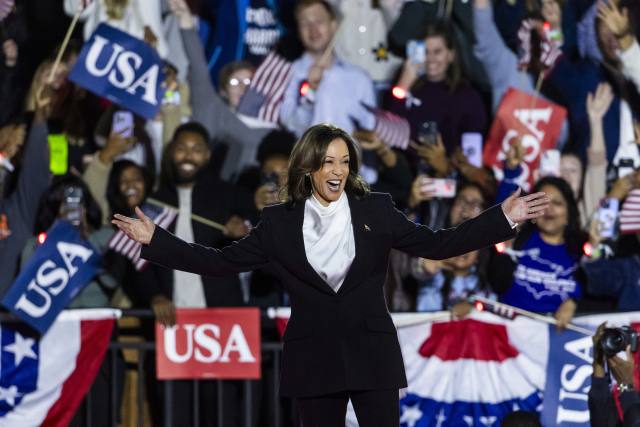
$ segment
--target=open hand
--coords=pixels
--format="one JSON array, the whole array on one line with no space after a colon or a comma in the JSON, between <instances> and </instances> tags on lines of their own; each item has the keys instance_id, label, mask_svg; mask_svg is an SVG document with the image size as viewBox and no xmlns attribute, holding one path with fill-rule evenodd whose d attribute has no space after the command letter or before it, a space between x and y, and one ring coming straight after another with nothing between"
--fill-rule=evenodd
<instances>
[{"instance_id":1,"label":"open hand","mask_svg":"<svg viewBox=\"0 0 640 427\"><path fill-rule=\"evenodd\" d=\"M539 198L545 195L543 191L519 198L518 197L522 191L520 187L516 192L502 202L501 206L503 211L512 222L518 223L544 215L544 211L549 207L549 199L545 198Z\"/></svg>"},{"instance_id":2,"label":"open hand","mask_svg":"<svg viewBox=\"0 0 640 427\"><path fill-rule=\"evenodd\" d=\"M601 0L598 4L598 16L609 28L617 37L621 37L629 33L629 21L628 10L624 7L621 13L615 1L611 1L609 5Z\"/></svg>"},{"instance_id":3,"label":"open hand","mask_svg":"<svg viewBox=\"0 0 640 427\"><path fill-rule=\"evenodd\" d=\"M611 86L607 83L600 83L597 87L595 93L588 93L586 105L588 115L590 120L602 120L603 117L607 112L614 98L613 92Z\"/></svg>"},{"instance_id":4,"label":"open hand","mask_svg":"<svg viewBox=\"0 0 640 427\"><path fill-rule=\"evenodd\" d=\"M128 236L132 240L145 244L149 244L152 238L156 226L154 222L142 212L140 208L136 206L135 211L140 219L129 218L122 215L116 214L113 216L117 219L110 221L114 224Z\"/></svg>"},{"instance_id":5,"label":"open hand","mask_svg":"<svg viewBox=\"0 0 640 427\"><path fill-rule=\"evenodd\" d=\"M193 21L191 12L188 6L184 0L169 0L169 5L171 12L179 18L180 26L181 29L189 29L193 28Z\"/></svg>"}]
</instances>

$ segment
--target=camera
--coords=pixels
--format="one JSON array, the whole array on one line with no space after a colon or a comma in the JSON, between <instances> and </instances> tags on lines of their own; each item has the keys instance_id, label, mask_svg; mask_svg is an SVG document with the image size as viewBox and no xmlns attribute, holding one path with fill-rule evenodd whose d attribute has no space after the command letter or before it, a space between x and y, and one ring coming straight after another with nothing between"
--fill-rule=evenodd
<instances>
[{"instance_id":1,"label":"camera","mask_svg":"<svg viewBox=\"0 0 640 427\"><path fill-rule=\"evenodd\" d=\"M630 344L630 349L632 353L638 352L640 345L638 332L629 326L624 326L620 328L606 328L603 333L600 339L600 344L605 357L612 357L622 351L626 351L626 347Z\"/></svg>"}]
</instances>

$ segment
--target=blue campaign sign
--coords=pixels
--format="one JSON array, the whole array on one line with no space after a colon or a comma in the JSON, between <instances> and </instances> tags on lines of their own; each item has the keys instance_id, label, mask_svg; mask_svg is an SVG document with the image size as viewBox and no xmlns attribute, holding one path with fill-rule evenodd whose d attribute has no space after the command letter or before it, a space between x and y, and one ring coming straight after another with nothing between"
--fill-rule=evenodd
<instances>
[{"instance_id":1,"label":"blue campaign sign","mask_svg":"<svg viewBox=\"0 0 640 427\"><path fill-rule=\"evenodd\" d=\"M98 27L90 39L86 42L74 67L71 72L69 79L100 96L106 97L115 103L131 111L148 119L154 119L160 108L164 92L161 85L167 75L162 72L163 63L156 50L147 43L106 24L102 23Z\"/></svg>"},{"instance_id":2,"label":"blue campaign sign","mask_svg":"<svg viewBox=\"0 0 640 427\"><path fill-rule=\"evenodd\" d=\"M45 333L59 314L68 304L89 282L99 272L101 256L87 241L82 241L80 233L73 225L65 221L59 221L55 227L50 230L45 241L34 253L26 266L22 270L2 302L4 306L12 311L23 320L41 333Z\"/></svg>"},{"instance_id":3,"label":"blue campaign sign","mask_svg":"<svg viewBox=\"0 0 640 427\"><path fill-rule=\"evenodd\" d=\"M549 354L547 370L547 376L541 418L542 425L551 425L563 427L590 427L590 418L588 404L588 393L591 383L593 352L592 337L575 331L567 330L561 333L556 333L554 325L549 325Z\"/></svg>"}]
</instances>

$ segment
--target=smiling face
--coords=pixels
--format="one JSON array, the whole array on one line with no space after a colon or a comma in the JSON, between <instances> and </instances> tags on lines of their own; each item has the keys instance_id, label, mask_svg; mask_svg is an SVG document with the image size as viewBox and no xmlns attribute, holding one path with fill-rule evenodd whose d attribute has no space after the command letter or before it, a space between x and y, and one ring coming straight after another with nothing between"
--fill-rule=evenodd
<instances>
[{"instance_id":1,"label":"smiling face","mask_svg":"<svg viewBox=\"0 0 640 427\"><path fill-rule=\"evenodd\" d=\"M307 52L313 55L315 54L322 55L330 43L337 28L337 22L331 16L327 9L321 3L316 3L304 8L297 13L297 19L300 38Z\"/></svg>"},{"instance_id":2,"label":"smiling face","mask_svg":"<svg viewBox=\"0 0 640 427\"><path fill-rule=\"evenodd\" d=\"M471 187L467 187L459 191L457 194L450 212L450 218L451 226L457 226L464 221L471 218L474 218L482 212L484 200L483 196L477 188Z\"/></svg>"},{"instance_id":3,"label":"smiling face","mask_svg":"<svg viewBox=\"0 0 640 427\"><path fill-rule=\"evenodd\" d=\"M570 154L561 155L560 166L560 176L568 182L573 192L575 198L577 201L582 183L582 164L577 156Z\"/></svg>"},{"instance_id":4,"label":"smiling face","mask_svg":"<svg viewBox=\"0 0 640 427\"><path fill-rule=\"evenodd\" d=\"M202 135L198 133L189 131L183 131L177 136L176 143L173 153L173 161L177 177L178 184L183 185L195 183L196 173L209 161L210 152Z\"/></svg>"},{"instance_id":5,"label":"smiling face","mask_svg":"<svg viewBox=\"0 0 640 427\"><path fill-rule=\"evenodd\" d=\"M442 81L445 79L448 68L455 59L455 51L448 49L446 45L443 37L439 36L429 37L425 39L425 51L426 55L425 66L425 72L429 81L436 82Z\"/></svg>"},{"instance_id":6,"label":"smiling face","mask_svg":"<svg viewBox=\"0 0 640 427\"><path fill-rule=\"evenodd\" d=\"M133 211L135 207L140 205L145 196L145 185L142 170L136 166L131 166L125 169L124 169L120 177L120 192L124 197L129 208Z\"/></svg>"},{"instance_id":7,"label":"smiling face","mask_svg":"<svg viewBox=\"0 0 640 427\"><path fill-rule=\"evenodd\" d=\"M537 225L541 233L541 234L554 237L562 235L564 232L568 218L568 205L561 192L554 185L545 185L538 190L545 193L545 197L550 200L549 207L545 212L545 214L537 219Z\"/></svg>"},{"instance_id":8,"label":"smiling face","mask_svg":"<svg viewBox=\"0 0 640 427\"><path fill-rule=\"evenodd\" d=\"M323 206L328 206L330 202L337 201L343 193L349 172L349 163L350 159L348 147L344 140L340 139L334 139L327 148L323 165L321 169L310 173L311 182L314 195Z\"/></svg>"}]
</instances>

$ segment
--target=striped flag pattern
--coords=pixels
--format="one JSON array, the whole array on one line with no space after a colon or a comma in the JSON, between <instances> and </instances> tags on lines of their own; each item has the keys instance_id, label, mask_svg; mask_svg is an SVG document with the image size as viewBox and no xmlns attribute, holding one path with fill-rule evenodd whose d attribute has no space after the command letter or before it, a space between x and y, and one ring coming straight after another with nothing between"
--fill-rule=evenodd
<instances>
[{"instance_id":1,"label":"striped flag pattern","mask_svg":"<svg viewBox=\"0 0 640 427\"><path fill-rule=\"evenodd\" d=\"M376 120L376 124L374 130L380 137L384 141L390 146L402 149L407 149L410 141L410 126L408 120L388 111L368 106L363 104L363 106L375 116Z\"/></svg>"},{"instance_id":2,"label":"striped flag pattern","mask_svg":"<svg viewBox=\"0 0 640 427\"><path fill-rule=\"evenodd\" d=\"M246 116L257 118L261 120L273 123L277 123L279 119L280 106L283 100L284 94L293 74L292 63L272 50L266 57L257 69L248 87L243 95L237 108L237 112Z\"/></svg>"},{"instance_id":3,"label":"striped flag pattern","mask_svg":"<svg viewBox=\"0 0 640 427\"><path fill-rule=\"evenodd\" d=\"M108 247L118 253L122 254L131 260L137 271L141 271L146 266L147 261L140 258L141 248L142 244L131 239L121 230L118 230L112 237L108 243ZM164 229L168 227L176 217L177 213L174 209L166 208L160 208L147 202L142 208L143 213L153 220L156 225Z\"/></svg>"},{"instance_id":4,"label":"striped flag pattern","mask_svg":"<svg viewBox=\"0 0 640 427\"><path fill-rule=\"evenodd\" d=\"M0 21L3 20L10 14L13 9L14 5L14 0L0 0Z\"/></svg>"},{"instance_id":5,"label":"striped flag pattern","mask_svg":"<svg viewBox=\"0 0 640 427\"><path fill-rule=\"evenodd\" d=\"M630 234L640 230L640 189L634 189L629 194L622 206L622 209L620 215L620 229L623 234Z\"/></svg>"}]
</instances>

